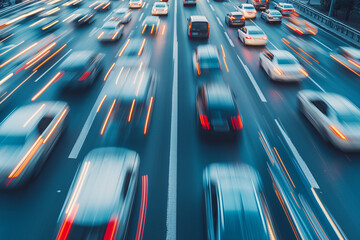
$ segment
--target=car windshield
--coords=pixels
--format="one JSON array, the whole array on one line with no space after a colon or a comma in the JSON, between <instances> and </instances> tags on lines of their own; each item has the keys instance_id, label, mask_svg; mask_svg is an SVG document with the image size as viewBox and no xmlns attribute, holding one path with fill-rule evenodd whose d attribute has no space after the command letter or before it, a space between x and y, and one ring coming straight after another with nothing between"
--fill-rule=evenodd
<instances>
[{"instance_id":1,"label":"car windshield","mask_svg":"<svg viewBox=\"0 0 360 240\"><path fill-rule=\"evenodd\" d=\"M275 15L279 15L280 17L281 13L277 11L270 11L270 14Z\"/></svg>"},{"instance_id":2,"label":"car windshield","mask_svg":"<svg viewBox=\"0 0 360 240\"><path fill-rule=\"evenodd\" d=\"M193 22L192 25L192 30L207 30L207 23L205 22Z\"/></svg>"},{"instance_id":3,"label":"car windshield","mask_svg":"<svg viewBox=\"0 0 360 240\"><path fill-rule=\"evenodd\" d=\"M116 27L112 26L105 26L102 28L103 30L112 31L116 30Z\"/></svg>"},{"instance_id":4,"label":"car windshield","mask_svg":"<svg viewBox=\"0 0 360 240\"><path fill-rule=\"evenodd\" d=\"M250 30L247 32L251 35L261 35L264 33L262 31L258 30Z\"/></svg>"},{"instance_id":5,"label":"car windshield","mask_svg":"<svg viewBox=\"0 0 360 240\"><path fill-rule=\"evenodd\" d=\"M337 117L339 122L342 124L349 125L360 125L360 115L351 112L347 112L347 113L340 114L339 113Z\"/></svg>"},{"instance_id":6,"label":"car windshield","mask_svg":"<svg viewBox=\"0 0 360 240\"><path fill-rule=\"evenodd\" d=\"M278 64L281 65L291 64L295 64L297 63L295 59L289 58L278 58Z\"/></svg>"},{"instance_id":7,"label":"car windshield","mask_svg":"<svg viewBox=\"0 0 360 240\"><path fill-rule=\"evenodd\" d=\"M294 7L291 5L284 5L284 8L291 9Z\"/></svg>"},{"instance_id":8,"label":"car windshield","mask_svg":"<svg viewBox=\"0 0 360 240\"><path fill-rule=\"evenodd\" d=\"M244 6L244 9L251 10L253 10L255 8L251 6Z\"/></svg>"},{"instance_id":9,"label":"car windshield","mask_svg":"<svg viewBox=\"0 0 360 240\"><path fill-rule=\"evenodd\" d=\"M14 136L8 135L0 135L0 144L3 145L24 145L26 141L26 136L24 135L12 135Z\"/></svg>"}]
</instances>

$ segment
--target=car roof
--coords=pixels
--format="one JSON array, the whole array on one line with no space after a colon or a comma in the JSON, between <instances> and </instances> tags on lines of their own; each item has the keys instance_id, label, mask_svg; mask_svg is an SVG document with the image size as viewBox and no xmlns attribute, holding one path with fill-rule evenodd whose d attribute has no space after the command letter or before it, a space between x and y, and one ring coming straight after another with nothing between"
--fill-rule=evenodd
<instances>
[{"instance_id":1,"label":"car roof","mask_svg":"<svg viewBox=\"0 0 360 240\"><path fill-rule=\"evenodd\" d=\"M82 185L77 200L79 207L75 218L74 223L85 225L90 224L92 225L97 223L99 224L108 222L114 213L118 213L121 207L119 204L122 203L121 196L122 188L126 173L132 170L139 160L138 154L134 151L123 148L107 147L95 149L88 153L85 158L81 168L78 173L86 173L77 175L77 181L83 180Z\"/></svg>"},{"instance_id":2,"label":"car roof","mask_svg":"<svg viewBox=\"0 0 360 240\"><path fill-rule=\"evenodd\" d=\"M0 135L13 135L11 136L18 135L27 135L36 127L38 123L42 118L48 114L53 111L60 112L63 107L67 104L64 102L48 101L50 102L42 102L34 103L27 105L21 107L15 110L5 119L1 122L0 127Z\"/></svg>"},{"instance_id":3,"label":"car roof","mask_svg":"<svg viewBox=\"0 0 360 240\"><path fill-rule=\"evenodd\" d=\"M277 58L289 58L293 59L295 58L289 51L283 50L271 50L270 52Z\"/></svg>"},{"instance_id":4,"label":"car roof","mask_svg":"<svg viewBox=\"0 0 360 240\"><path fill-rule=\"evenodd\" d=\"M110 91L111 91L109 95L119 98L123 102L129 102L135 99L140 101L144 101L148 94L152 79L152 71L143 66L140 71L139 67L125 67L117 66L115 69L115 66L108 78L109 81L111 79L114 84L111 87ZM115 83L118 78L118 84Z\"/></svg>"},{"instance_id":5,"label":"car roof","mask_svg":"<svg viewBox=\"0 0 360 240\"><path fill-rule=\"evenodd\" d=\"M192 22L208 22L207 18L205 16L201 15L193 15L190 17Z\"/></svg>"},{"instance_id":6,"label":"car roof","mask_svg":"<svg viewBox=\"0 0 360 240\"><path fill-rule=\"evenodd\" d=\"M224 107L234 107L234 101L230 88L226 84L222 82L217 82L219 83L210 83L206 84L206 88L207 104L210 109L216 108L217 109Z\"/></svg>"},{"instance_id":7,"label":"car roof","mask_svg":"<svg viewBox=\"0 0 360 240\"><path fill-rule=\"evenodd\" d=\"M72 69L85 67L89 60L96 55L94 51L88 50L78 50L80 51L75 51L70 54L64 61L60 66L61 69Z\"/></svg>"},{"instance_id":8,"label":"car roof","mask_svg":"<svg viewBox=\"0 0 360 240\"><path fill-rule=\"evenodd\" d=\"M223 226L221 235L225 239L232 239L234 235L241 239L257 239L261 240L269 238L267 227L265 222L263 209L260 204L261 200L260 197L261 185L259 177L256 171L251 167L244 164L240 164L236 165L228 164L214 163L207 167L209 176L216 185L218 191L220 196L220 202L222 203L221 210L223 213Z\"/></svg>"},{"instance_id":9,"label":"car roof","mask_svg":"<svg viewBox=\"0 0 360 240\"><path fill-rule=\"evenodd\" d=\"M209 45L201 45L197 47L197 52L199 57L200 56L202 58L211 58L215 57L218 58L218 51L216 46L215 45L211 45L207 44Z\"/></svg>"},{"instance_id":10,"label":"car roof","mask_svg":"<svg viewBox=\"0 0 360 240\"><path fill-rule=\"evenodd\" d=\"M253 25L249 25L251 26L246 26L246 29L249 30L259 30L263 32L263 31L260 27Z\"/></svg>"},{"instance_id":11,"label":"car roof","mask_svg":"<svg viewBox=\"0 0 360 240\"><path fill-rule=\"evenodd\" d=\"M238 12L230 12L231 15L244 15L242 13L237 11Z\"/></svg>"}]
</instances>

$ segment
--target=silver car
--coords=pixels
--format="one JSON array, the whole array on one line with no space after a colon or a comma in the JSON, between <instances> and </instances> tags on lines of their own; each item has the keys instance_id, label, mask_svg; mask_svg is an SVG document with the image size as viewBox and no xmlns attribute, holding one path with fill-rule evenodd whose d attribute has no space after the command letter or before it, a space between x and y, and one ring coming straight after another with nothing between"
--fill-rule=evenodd
<instances>
[{"instance_id":1,"label":"silver car","mask_svg":"<svg viewBox=\"0 0 360 240\"><path fill-rule=\"evenodd\" d=\"M299 110L310 122L321 135L325 141L328 141L343 151L356 151L360 150L360 109L344 97L334 93L325 93L308 90L303 90L298 93L298 106Z\"/></svg>"},{"instance_id":2,"label":"silver car","mask_svg":"<svg viewBox=\"0 0 360 240\"><path fill-rule=\"evenodd\" d=\"M111 21L120 22L118 23L126 24L130 22L132 18L132 14L129 8L118 8L114 10L111 16L110 21Z\"/></svg>"},{"instance_id":3,"label":"silver car","mask_svg":"<svg viewBox=\"0 0 360 240\"><path fill-rule=\"evenodd\" d=\"M221 163L214 163L205 168L203 175L203 186L205 198L205 205L208 240L223 239L234 239L234 235L238 239L259 240L276 239L276 235L273 226L265 198L262 189L262 185L258 174L252 167L245 165L233 165Z\"/></svg>"},{"instance_id":4,"label":"silver car","mask_svg":"<svg viewBox=\"0 0 360 240\"><path fill-rule=\"evenodd\" d=\"M352 72L358 76L360 77L360 49L355 48L351 47L342 46L330 53L330 57Z\"/></svg>"},{"instance_id":5,"label":"silver car","mask_svg":"<svg viewBox=\"0 0 360 240\"><path fill-rule=\"evenodd\" d=\"M107 21L100 30L100 32L97 38L98 39L103 42L113 42L118 41L121 37L123 33L124 25L117 23L119 22L111 21Z\"/></svg>"},{"instance_id":6,"label":"silver car","mask_svg":"<svg viewBox=\"0 0 360 240\"><path fill-rule=\"evenodd\" d=\"M281 23L282 21L283 16L282 15L278 10L271 9L267 9L261 13L261 17L265 22L270 23L276 22L277 23Z\"/></svg>"},{"instance_id":7,"label":"silver car","mask_svg":"<svg viewBox=\"0 0 360 240\"><path fill-rule=\"evenodd\" d=\"M135 196L138 181L140 160L139 155L134 151L123 148L108 147L95 149L90 152L79 167L68 193L59 217L56 235L56 239L78 240L81 239L125 239L126 232Z\"/></svg>"},{"instance_id":8,"label":"silver car","mask_svg":"<svg viewBox=\"0 0 360 240\"><path fill-rule=\"evenodd\" d=\"M238 30L238 37L241 42L245 45L255 45L257 46L262 45L266 45L268 41L268 38L261 28L257 26L245 26L239 29Z\"/></svg>"},{"instance_id":9,"label":"silver car","mask_svg":"<svg viewBox=\"0 0 360 240\"><path fill-rule=\"evenodd\" d=\"M38 175L43 165L52 149L66 127L69 110L68 105L64 102L40 102L21 107L12 112L0 125L0 178L1 188L11 188L19 186L26 183L29 179Z\"/></svg>"}]
</instances>

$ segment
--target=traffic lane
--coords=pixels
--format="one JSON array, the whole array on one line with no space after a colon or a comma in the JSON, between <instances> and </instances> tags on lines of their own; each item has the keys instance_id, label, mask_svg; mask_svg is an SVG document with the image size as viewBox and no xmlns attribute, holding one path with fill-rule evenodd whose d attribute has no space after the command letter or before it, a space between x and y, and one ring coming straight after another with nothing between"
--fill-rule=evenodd
<instances>
[{"instance_id":1,"label":"traffic lane","mask_svg":"<svg viewBox=\"0 0 360 240\"><path fill-rule=\"evenodd\" d=\"M254 95L248 95L252 91L247 91L238 77L232 79L230 85L235 91L236 96L240 96L237 100L241 112L244 118L244 131L240 141L237 143L220 143L203 141L199 138L196 124L195 95L197 83L192 74L192 56L193 50L197 44L201 44L201 42L188 40L186 34L186 23L178 28L183 33L179 43L179 47L181 51L179 58L180 65L179 69L189 69L186 71L181 71L179 77L179 96L181 96L181 101L179 101L179 139L189 139L185 142L179 142L178 181L178 209L181 209L178 214L178 237L181 239L193 238L200 239L205 237L206 232L201 230L206 230L205 224L202 193L202 172L206 165L212 162L216 162L224 160L231 162L246 162L252 165L260 165L264 164L263 157L253 157L259 143L257 137L256 124L252 124L257 118L251 115L253 108L246 99L253 99ZM209 43L215 43L214 39L218 40L217 45L222 42L225 48L225 52L229 53L233 50L227 46L226 40L225 36L216 29L210 19L211 32ZM230 58L229 72L223 75L240 76L245 74L237 72L238 64L232 63ZM280 217L282 213L277 201L271 201L272 205L277 205L277 211L279 215L279 222L287 223L286 219ZM200 221L203 227L195 232L194 226L198 226ZM247 131L255 131L248 138ZM194 166L194 160L201 166ZM262 174L264 179L270 176ZM270 196L274 196L273 192L269 192ZM184 8L183 12L187 12L187 8ZM187 13L183 13L182 16L187 16ZM186 116L181 112L187 112ZM188 209L185 213L182 209ZM261 170L266 168L257 167ZM266 170L262 172L268 174ZM194 9L191 9L193 15ZM258 144L249 144L252 142ZM239 93L237 89L241 89ZM272 181L265 181L268 183Z\"/></svg>"}]
</instances>

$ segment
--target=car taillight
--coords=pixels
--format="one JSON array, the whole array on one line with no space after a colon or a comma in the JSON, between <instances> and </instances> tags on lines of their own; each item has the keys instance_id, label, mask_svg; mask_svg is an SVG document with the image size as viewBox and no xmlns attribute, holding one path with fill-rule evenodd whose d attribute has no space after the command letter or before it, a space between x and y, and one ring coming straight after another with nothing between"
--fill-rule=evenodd
<instances>
[{"instance_id":1,"label":"car taillight","mask_svg":"<svg viewBox=\"0 0 360 240\"><path fill-rule=\"evenodd\" d=\"M270 1L271 0L266 0L266 3L269 3Z\"/></svg>"},{"instance_id":2,"label":"car taillight","mask_svg":"<svg viewBox=\"0 0 360 240\"><path fill-rule=\"evenodd\" d=\"M209 37L210 29L209 23L207 23L208 28L208 32L207 36Z\"/></svg>"},{"instance_id":3,"label":"car taillight","mask_svg":"<svg viewBox=\"0 0 360 240\"><path fill-rule=\"evenodd\" d=\"M246 39L253 39L249 36L246 36Z\"/></svg>"},{"instance_id":4,"label":"car taillight","mask_svg":"<svg viewBox=\"0 0 360 240\"><path fill-rule=\"evenodd\" d=\"M87 79L87 78L91 73L91 71L87 71L77 80L79 81L83 81Z\"/></svg>"},{"instance_id":5,"label":"car taillight","mask_svg":"<svg viewBox=\"0 0 360 240\"><path fill-rule=\"evenodd\" d=\"M347 137L336 128L335 126L331 125L329 127L335 135L343 140L347 140Z\"/></svg>"},{"instance_id":6,"label":"car taillight","mask_svg":"<svg viewBox=\"0 0 360 240\"><path fill-rule=\"evenodd\" d=\"M233 15L231 18L230 16L230 21L232 21L236 19Z\"/></svg>"},{"instance_id":7,"label":"car taillight","mask_svg":"<svg viewBox=\"0 0 360 240\"><path fill-rule=\"evenodd\" d=\"M114 238L117 226L118 218L116 217L117 218L112 218L108 223L104 237L104 240L113 240Z\"/></svg>"},{"instance_id":8,"label":"car taillight","mask_svg":"<svg viewBox=\"0 0 360 240\"><path fill-rule=\"evenodd\" d=\"M273 16L270 16L267 18L272 19L273 19Z\"/></svg>"},{"instance_id":9,"label":"car taillight","mask_svg":"<svg viewBox=\"0 0 360 240\"><path fill-rule=\"evenodd\" d=\"M267 40L268 39L267 36L262 37L263 40Z\"/></svg>"},{"instance_id":10,"label":"car taillight","mask_svg":"<svg viewBox=\"0 0 360 240\"><path fill-rule=\"evenodd\" d=\"M200 122L202 126L203 129L205 130L209 130L210 128L209 122L207 116L205 115L200 114Z\"/></svg>"},{"instance_id":11,"label":"car taillight","mask_svg":"<svg viewBox=\"0 0 360 240\"><path fill-rule=\"evenodd\" d=\"M232 117L231 116L231 121L233 129L235 130L239 130L243 128L243 126L242 121L240 115Z\"/></svg>"},{"instance_id":12,"label":"car taillight","mask_svg":"<svg viewBox=\"0 0 360 240\"><path fill-rule=\"evenodd\" d=\"M284 16L280 16L280 19L284 18L282 17Z\"/></svg>"},{"instance_id":13,"label":"car taillight","mask_svg":"<svg viewBox=\"0 0 360 240\"><path fill-rule=\"evenodd\" d=\"M245 18L244 15L243 17L242 15L241 20L243 20L244 22Z\"/></svg>"}]
</instances>

